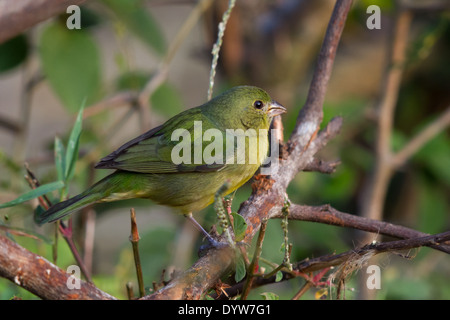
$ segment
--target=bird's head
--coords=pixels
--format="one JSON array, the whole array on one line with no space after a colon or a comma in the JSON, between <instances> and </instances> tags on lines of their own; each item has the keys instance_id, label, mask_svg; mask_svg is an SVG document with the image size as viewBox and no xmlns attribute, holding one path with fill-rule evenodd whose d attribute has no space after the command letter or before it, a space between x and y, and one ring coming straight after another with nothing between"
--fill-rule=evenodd
<instances>
[{"instance_id":1,"label":"bird's head","mask_svg":"<svg viewBox=\"0 0 450 320\"><path fill-rule=\"evenodd\" d=\"M257 87L249 86L238 86L227 91L206 103L203 107L206 113L211 116L214 120L219 122L223 129L269 129L271 119L275 116L287 112L284 107L272 99L266 91Z\"/></svg>"}]
</instances>

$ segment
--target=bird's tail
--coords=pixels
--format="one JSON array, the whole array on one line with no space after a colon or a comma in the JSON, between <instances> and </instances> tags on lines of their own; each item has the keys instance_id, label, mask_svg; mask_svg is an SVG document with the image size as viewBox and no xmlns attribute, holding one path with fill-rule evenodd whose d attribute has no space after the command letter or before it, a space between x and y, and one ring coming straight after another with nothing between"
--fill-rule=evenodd
<instances>
[{"instance_id":1,"label":"bird's tail","mask_svg":"<svg viewBox=\"0 0 450 320\"><path fill-rule=\"evenodd\" d=\"M49 208L48 210L41 214L35 216L35 222L40 225L48 222L52 222L60 219L72 213L100 200L102 197L100 193L90 193L91 189L89 189L82 193L67 200L58 203Z\"/></svg>"},{"instance_id":2,"label":"bird's tail","mask_svg":"<svg viewBox=\"0 0 450 320\"><path fill-rule=\"evenodd\" d=\"M133 197L133 193L128 192L124 189L131 186L123 185L123 178L128 177L127 173L113 173L98 182L90 188L80 194L69 199L56 204L43 213L35 216L35 222L41 225L48 222L52 222L60 219L91 204L99 202L104 202L125 199Z\"/></svg>"}]
</instances>

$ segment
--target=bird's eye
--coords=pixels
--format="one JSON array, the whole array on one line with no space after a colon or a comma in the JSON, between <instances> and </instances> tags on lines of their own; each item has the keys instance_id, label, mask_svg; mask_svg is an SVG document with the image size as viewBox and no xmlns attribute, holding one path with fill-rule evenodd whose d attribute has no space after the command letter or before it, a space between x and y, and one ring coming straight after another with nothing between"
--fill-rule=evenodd
<instances>
[{"instance_id":1,"label":"bird's eye","mask_svg":"<svg viewBox=\"0 0 450 320\"><path fill-rule=\"evenodd\" d=\"M256 100L253 105L254 107L258 109L262 109L264 105L264 103L262 101L258 100Z\"/></svg>"}]
</instances>

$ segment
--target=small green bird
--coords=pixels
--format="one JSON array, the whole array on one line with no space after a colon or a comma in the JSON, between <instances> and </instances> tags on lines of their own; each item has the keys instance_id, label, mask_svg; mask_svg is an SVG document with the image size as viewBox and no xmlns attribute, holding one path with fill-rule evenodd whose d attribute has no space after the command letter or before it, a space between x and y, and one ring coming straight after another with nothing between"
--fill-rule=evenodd
<instances>
[{"instance_id":1,"label":"small green bird","mask_svg":"<svg viewBox=\"0 0 450 320\"><path fill-rule=\"evenodd\" d=\"M229 194L241 186L253 176L267 155L269 147L267 134L272 117L286 112L285 108L276 102L262 89L250 86L239 86L231 89L202 105L185 111L173 117L163 124L131 140L98 162L95 167L105 169L116 169L115 172L104 178L82 193L67 200L56 204L34 219L39 224L56 221L93 203L106 202L136 198L146 198L160 204L169 206L177 209L188 218L212 241L211 236L192 218L192 212L198 211L211 204L218 189L228 180L229 187L225 194ZM230 132L244 132L245 147L234 141L227 145L226 135ZM248 134L253 131L265 131L266 135Z\"/></svg>"}]
</instances>

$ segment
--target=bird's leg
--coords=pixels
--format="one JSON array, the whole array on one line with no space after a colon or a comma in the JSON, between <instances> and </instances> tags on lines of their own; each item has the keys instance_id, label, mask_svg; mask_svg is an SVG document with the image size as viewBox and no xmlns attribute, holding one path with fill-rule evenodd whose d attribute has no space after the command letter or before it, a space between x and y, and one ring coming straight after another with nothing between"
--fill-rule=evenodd
<instances>
[{"instance_id":1,"label":"bird's leg","mask_svg":"<svg viewBox=\"0 0 450 320\"><path fill-rule=\"evenodd\" d=\"M222 243L214 239L195 219L194 217L193 219L192 213L188 213L190 214L185 214L185 217L194 224L194 225L207 239L210 244L211 245L216 248L218 248L224 246L224 243Z\"/></svg>"}]
</instances>

